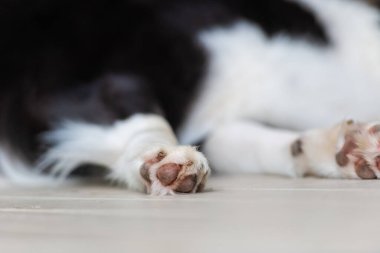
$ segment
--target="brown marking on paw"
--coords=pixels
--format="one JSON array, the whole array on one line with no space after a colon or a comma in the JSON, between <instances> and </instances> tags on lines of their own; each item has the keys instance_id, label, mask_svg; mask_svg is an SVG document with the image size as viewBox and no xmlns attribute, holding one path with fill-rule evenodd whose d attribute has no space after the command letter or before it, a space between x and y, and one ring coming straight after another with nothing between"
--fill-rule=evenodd
<instances>
[{"instance_id":1,"label":"brown marking on paw","mask_svg":"<svg viewBox=\"0 0 380 253\"><path fill-rule=\"evenodd\" d=\"M347 156L347 155L340 151L341 152L338 152L335 156L336 161L338 165L342 167L346 166L349 162L349 160Z\"/></svg>"},{"instance_id":2,"label":"brown marking on paw","mask_svg":"<svg viewBox=\"0 0 380 253\"><path fill-rule=\"evenodd\" d=\"M156 160L159 161L160 161L164 158L165 158L167 154L165 153L167 152L161 151L159 152L158 153L156 157Z\"/></svg>"},{"instance_id":3,"label":"brown marking on paw","mask_svg":"<svg viewBox=\"0 0 380 253\"><path fill-rule=\"evenodd\" d=\"M176 180L181 169L181 166L177 164L173 163L169 163L161 166L157 171L157 177L161 183L162 185L167 186L171 184Z\"/></svg>"},{"instance_id":4,"label":"brown marking on paw","mask_svg":"<svg viewBox=\"0 0 380 253\"><path fill-rule=\"evenodd\" d=\"M167 155L166 152L162 151L159 151L156 155L156 156L150 159L145 162L146 164L150 164L151 165L159 162L163 160L166 156Z\"/></svg>"},{"instance_id":5,"label":"brown marking on paw","mask_svg":"<svg viewBox=\"0 0 380 253\"><path fill-rule=\"evenodd\" d=\"M156 156L156 157L149 161L151 163L155 163L159 162L165 158L167 154L165 154L167 153L163 151L159 151Z\"/></svg>"},{"instance_id":6,"label":"brown marking on paw","mask_svg":"<svg viewBox=\"0 0 380 253\"><path fill-rule=\"evenodd\" d=\"M149 183L151 183L151 181L149 175L149 165L145 163L144 163L140 169L140 174L144 180L145 180Z\"/></svg>"},{"instance_id":7,"label":"brown marking on paw","mask_svg":"<svg viewBox=\"0 0 380 253\"><path fill-rule=\"evenodd\" d=\"M346 140L341 150L336 154L335 158L338 165L343 167L347 165L349 163L349 159L347 156L348 154L358 147L352 138L346 138Z\"/></svg>"},{"instance_id":8,"label":"brown marking on paw","mask_svg":"<svg viewBox=\"0 0 380 253\"><path fill-rule=\"evenodd\" d=\"M377 178L375 174L372 169L371 169L369 164L363 159L359 159L355 164L355 170L358 176L362 179L375 179Z\"/></svg>"},{"instance_id":9,"label":"brown marking on paw","mask_svg":"<svg viewBox=\"0 0 380 253\"><path fill-rule=\"evenodd\" d=\"M185 177L176 188L175 190L176 192L185 193L190 193L194 188L196 184L197 180L197 176L195 175L189 175Z\"/></svg>"},{"instance_id":10,"label":"brown marking on paw","mask_svg":"<svg viewBox=\"0 0 380 253\"><path fill-rule=\"evenodd\" d=\"M301 139L298 139L292 143L291 146L291 153L293 157L295 157L301 155L303 152L302 143Z\"/></svg>"}]
</instances>

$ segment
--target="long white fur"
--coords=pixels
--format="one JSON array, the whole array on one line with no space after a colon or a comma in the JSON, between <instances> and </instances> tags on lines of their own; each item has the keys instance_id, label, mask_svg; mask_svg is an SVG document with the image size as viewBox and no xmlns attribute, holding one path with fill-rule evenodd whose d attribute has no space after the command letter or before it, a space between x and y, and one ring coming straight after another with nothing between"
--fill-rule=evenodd
<instances>
[{"instance_id":1,"label":"long white fur","mask_svg":"<svg viewBox=\"0 0 380 253\"><path fill-rule=\"evenodd\" d=\"M148 188L151 194L158 195L175 194L171 188L163 186L158 180L155 173L159 167L166 163L186 164L188 161L192 161L192 166L187 166L186 174L200 174L199 181L209 170L207 161L203 155L194 148L189 146L178 146L177 140L170 126L164 118L157 115L137 114L125 120L119 121L110 126L104 126L81 122L66 122L49 132L44 137L45 142L53 145L42 158L38 165L42 169L46 168L63 179L74 169L83 164L94 164L104 166L110 170L109 179L127 185L132 189L143 191L145 186L140 173L140 169L143 163L155 158L160 151L164 151L167 155L164 159L151 167L150 175L152 183Z\"/></svg>"},{"instance_id":2,"label":"long white fur","mask_svg":"<svg viewBox=\"0 0 380 253\"><path fill-rule=\"evenodd\" d=\"M4 144L0 146L0 175L8 179L4 182L0 180L0 186L7 186L13 184L25 186L29 187L40 186L58 186L60 183L50 177L47 177L40 174L33 167L33 166L19 156L8 146Z\"/></svg>"},{"instance_id":3,"label":"long white fur","mask_svg":"<svg viewBox=\"0 0 380 253\"><path fill-rule=\"evenodd\" d=\"M163 146L175 146L177 141L168 123L161 116L137 114L125 120L119 121L110 126L104 126L81 122L66 122L55 129L49 132L44 136L45 142L49 143L53 145L39 162L38 167L43 168L49 168L52 173L64 178L74 169L82 164L93 164L105 166L111 170L110 178L122 183L127 184L130 188L142 190L144 186L142 182L139 170L143 162L143 155L151 150L157 149Z\"/></svg>"},{"instance_id":4,"label":"long white fur","mask_svg":"<svg viewBox=\"0 0 380 253\"><path fill-rule=\"evenodd\" d=\"M36 166L23 162L20 158L4 147L0 151L0 165L3 173L13 182L24 185L39 185L48 183L53 184L62 183L62 179L66 179L67 175L79 166L85 164L100 165L110 169L109 179L119 183L126 184L129 188L141 191L145 190L145 183L140 174L140 169L144 162L148 162L156 157L161 150L167 154L161 162L151 165L150 176L152 183L148 188L151 194L158 195L175 194L171 188L163 186L156 177L156 170L165 163L187 164L190 160L193 164L188 166L181 173L198 175L197 186L205 175L209 174L209 168L206 158L192 146L178 146L177 140L170 126L164 118L158 115L136 114L125 120L120 120L109 126L105 126L83 122L73 121L62 122L43 136L42 141L51 146L47 152L41 157ZM50 176L44 176L39 173L47 168Z\"/></svg>"}]
</instances>

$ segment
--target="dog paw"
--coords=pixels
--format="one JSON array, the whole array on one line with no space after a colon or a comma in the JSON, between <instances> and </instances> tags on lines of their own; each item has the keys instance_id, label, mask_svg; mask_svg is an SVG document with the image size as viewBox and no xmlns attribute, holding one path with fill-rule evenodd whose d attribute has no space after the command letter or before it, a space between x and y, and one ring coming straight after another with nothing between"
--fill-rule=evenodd
<instances>
[{"instance_id":1,"label":"dog paw","mask_svg":"<svg viewBox=\"0 0 380 253\"><path fill-rule=\"evenodd\" d=\"M335 156L336 162L341 169L343 174L344 175L349 178L372 179L380 178L380 124L366 123L358 123L351 121L347 121L343 127L341 136L338 140L338 151Z\"/></svg>"},{"instance_id":2,"label":"dog paw","mask_svg":"<svg viewBox=\"0 0 380 253\"><path fill-rule=\"evenodd\" d=\"M192 193L202 191L204 187L210 170L206 159L203 154L197 151L194 147L184 146L177 146L173 147L166 147L151 151L144 155L143 159L144 161L140 169L140 174L146 186L147 192L153 195L172 195L178 193Z\"/></svg>"}]
</instances>

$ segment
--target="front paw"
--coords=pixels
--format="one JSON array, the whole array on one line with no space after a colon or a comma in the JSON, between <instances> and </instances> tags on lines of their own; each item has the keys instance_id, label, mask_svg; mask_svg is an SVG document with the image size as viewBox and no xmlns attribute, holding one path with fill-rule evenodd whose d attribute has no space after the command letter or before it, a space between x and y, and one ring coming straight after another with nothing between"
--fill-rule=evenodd
<instances>
[{"instance_id":1,"label":"front paw","mask_svg":"<svg viewBox=\"0 0 380 253\"><path fill-rule=\"evenodd\" d=\"M179 193L192 193L201 191L204 187L210 170L206 159L203 154L198 151L193 147L185 146L164 147L149 152L143 156L144 163L140 168L140 174L146 186L147 192L153 195L165 195Z\"/></svg>"}]
</instances>

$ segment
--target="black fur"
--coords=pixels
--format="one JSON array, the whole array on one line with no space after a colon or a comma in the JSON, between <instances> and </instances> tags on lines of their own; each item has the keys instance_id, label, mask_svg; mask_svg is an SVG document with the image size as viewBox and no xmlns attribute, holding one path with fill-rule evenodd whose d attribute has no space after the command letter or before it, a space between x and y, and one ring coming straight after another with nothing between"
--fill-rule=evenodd
<instances>
[{"instance_id":1,"label":"black fur","mask_svg":"<svg viewBox=\"0 0 380 253\"><path fill-rule=\"evenodd\" d=\"M38 135L51 127L53 123L66 118L84 120L100 124L108 124L116 120L138 112L163 113L175 129L179 125L195 94L200 89L199 84L207 68L207 53L197 44L196 35L199 31L216 25L227 25L239 19L247 19L260 25L269 36L280 32L309 38L320 43L328 44L328 38L321 27L311 13L296 4L280 0L251 1L237 0L214 1L210 0L174 0L170 1L138 0L103 0L99 1L81 0L54 1L50 0L0 0L0 55L1 81L0 92L0 133L2 142L8 142L33 158L39 149Z\"/></svg>"}]
</instances>

